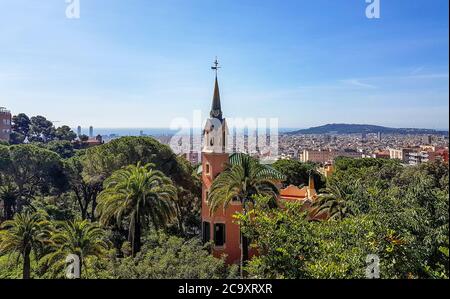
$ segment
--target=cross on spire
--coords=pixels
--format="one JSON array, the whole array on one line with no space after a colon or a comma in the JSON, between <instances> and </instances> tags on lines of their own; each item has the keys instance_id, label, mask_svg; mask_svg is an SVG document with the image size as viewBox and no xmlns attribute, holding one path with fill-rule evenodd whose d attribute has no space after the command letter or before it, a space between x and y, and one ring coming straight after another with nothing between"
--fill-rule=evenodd
<instances>
[{"instance_id":1,"label":"cross on spire","mask_svg":"<svg viewBox=\"0 0 450 299\"><path fill-rule=\"evenodd\" d=\"M210 68L215 71L216 75L215 78L215 82L213 100L210 114L211 118L214 118L222 120L222 114L220 98L219 86L218 82L217 73L219 68L219 63L217 57L215 58L214 65Z\"/></svg>"},{"instance_id":2,"label":"cross on spire","mask_svg":"<svg viewBox=\"0 0 450 299\"><path fill-rule=\"evenodd\" d=\"M214 62L213 63L214 65L210 68L215 71L216 75L217 78L218 69L222 67L219 67L219 64L217 56L216 57L216 58Z\"/></svg>"}]
</instances>

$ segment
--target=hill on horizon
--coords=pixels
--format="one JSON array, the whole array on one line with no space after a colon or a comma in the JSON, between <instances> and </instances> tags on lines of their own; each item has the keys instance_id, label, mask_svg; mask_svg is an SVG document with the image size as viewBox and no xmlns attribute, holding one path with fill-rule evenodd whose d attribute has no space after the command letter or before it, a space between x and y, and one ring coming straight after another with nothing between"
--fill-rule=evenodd
<instances>
[{"instance_id":1,"label":"hill on horizon","mask_svg":"<svg viewBox=\"0 0 450 299\"><path fill-rule=\"evenodd\" d=\"M431 129L409 128L393 128L381 126L364 124L328 124L316 127L312 127L308 129L302 129L286 133L290 135L301 134L353 134L372 133L397 134L419 134L442 135L448 135L448 131L443 131Z\"/></svg>"}]
</instances>

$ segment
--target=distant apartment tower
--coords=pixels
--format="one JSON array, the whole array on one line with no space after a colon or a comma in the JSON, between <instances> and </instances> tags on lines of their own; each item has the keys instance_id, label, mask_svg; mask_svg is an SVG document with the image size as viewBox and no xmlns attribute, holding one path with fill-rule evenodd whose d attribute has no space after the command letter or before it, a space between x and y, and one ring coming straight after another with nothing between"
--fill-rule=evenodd
<instances>
[{"instance_id":1,"label":"distant apartment tower","mask_svg":"<svg viewBox=\"0 0 450 299\"><path fill-rule=\"evenodd\" d=\"M429 152L425 151L417 150L419 151L413 151L408 153L407 158L407 164L412 165L416 165L431 161L430 160L430 156Z\"/></svg>"},{"instance_id":2,"label":"distant apartment tower","mask_svg":"<svg viewBox=\"0 0 450 299\"><path fill-rule=\"evenodd\" d=\"M90 126L89 129L89 138L93 138L94 137L93 126Z\"/></svg>"},{"instance_id":3,"label":"distant apartment tower","mask_svg":"<svg viewBox=\"0 0 450 299\"><path fill-rule=\"evenodd\" d=\"M422 142L427 145L431 145L432 143L432 135L424 135L423 138Z\"/></svg>"},{"instance_id":4,"label":"distant apartment tower","mask_svg":"<svg viewBox=\"0 0 450 299\"><path fill-rule=\"evenodd\" d=\"M397 159L401 161L406 164L410 164L410 154L418 151L414 148L413 148L391 149L393 148L389 149L389 153L390 159Z\"/></svg>"},{"instance_id":5,"label":"distant apartment tower","mask_svg":"<svg viewBox=\"0 0 450 299\"><path fill-rule=\"evenodd\" d=\"M11 128L11 123L12 117L10 111L3 107L0 107L0 140L4 141L8 141L10 140Z\"/></svg>"},{"instance_id":6,"label":"distant apartment tower","mask_svg":"<svg viewBox=\"0 0 450 299\"><path fill-rule=\"evenodd\" d=\"M82 134L82 130L81 126L78 126L77 129L77 135L79 138Z\"/></svg>"},{"instance_id":7,"label":"distant apartment tower","mask_svg":"<svg viewBox=\"0 0 450 299\"><path fill-rule=\"evenodd\" d=\"M390 160L391 159L396 159L402 161L404 160L403 154L403 150L401 149L389 149Z\"/></svg>"},{"instance_id":8,"label":"distant apartment tower","mask_svg":"<svg viewBox=\"0 0 450 299\"><path fill-rule=\"evenodd\" d=\"M367 138L367 133L365 132L364 131L361 135L361 141L365 143L365 141L366 143L368 139Z\"/></svg>"},{"instance_id":9,"label":"distant apartment tower","mask_svg":"<svg viewBox=\"0 0 450 299\"><path fill-rule=\"evenodd\" d=\"M410 150L404 157L404 163L411 165L417 165L422 163L431 162L438 160L448 163L449 155L448 148L436 148L432 146L423 146Z\"/></svg>"}]
</instances>

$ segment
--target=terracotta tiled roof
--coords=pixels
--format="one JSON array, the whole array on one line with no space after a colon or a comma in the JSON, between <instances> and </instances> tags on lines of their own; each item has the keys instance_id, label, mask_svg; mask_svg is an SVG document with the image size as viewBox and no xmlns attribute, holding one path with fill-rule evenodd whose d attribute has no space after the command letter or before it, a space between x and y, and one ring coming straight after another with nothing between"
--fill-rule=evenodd
<instances>
[{"instance_id":1,"label":"terracotta tiled roof","mask_svg":"<svg viewBox=\"0 0 450 299\"><path fill-rule=\"evenodd\" d=\"M307 187L299 188L297 186L291 185L284 189L281 189L280 192L280 198L283 199L303 199L307 198L308 193L307 190L308 190Z\"/></svg>"}]
</instances>

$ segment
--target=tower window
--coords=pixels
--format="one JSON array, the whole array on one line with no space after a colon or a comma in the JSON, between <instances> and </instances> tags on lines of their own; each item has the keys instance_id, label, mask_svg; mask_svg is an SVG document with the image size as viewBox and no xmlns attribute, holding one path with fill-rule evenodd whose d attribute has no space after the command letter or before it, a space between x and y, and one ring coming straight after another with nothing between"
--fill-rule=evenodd
<instances>
[{"instance_id":1,"label":"tower window","mask_svg":"<svg viewBox=\"0 0 450 299\"><path fill-rule=\"evenodd\" d=\"M214 225L214 241L216 246L223 246L225 243L225 224L221 223L218 223Z\"/></svg>"},{"instance_id":2,"label":"tower window","mask_svg":"<svg viewBox=\"0 0 450 299\"><path fill-rule=\"evenodd\" d=\"M206 163L205 167L205 171L206 175L210 175L211 169L209 168L211 168L209 163Z\"/></svg>"},{"instance_id":3,"label":"tower window","mask_svg":"<svg viewBox=\"0 0 450 299\"><path fill-rule=\"evenodd\" d=\"M208 222L203 222L202 229L202 238L204 243L205 243L209 242L211 238L210 235L210 223Z\"/></svg>"}]
</instances>

